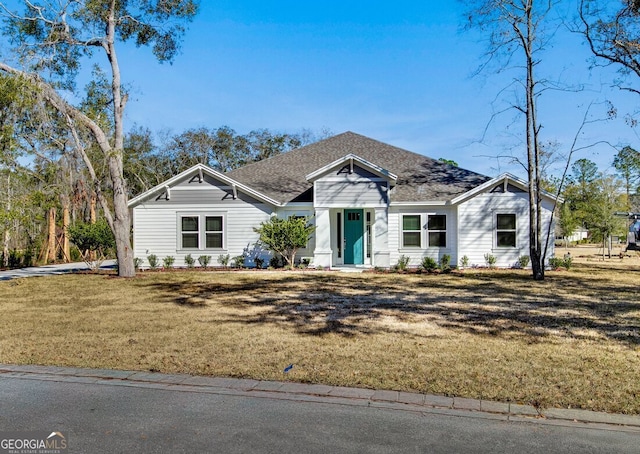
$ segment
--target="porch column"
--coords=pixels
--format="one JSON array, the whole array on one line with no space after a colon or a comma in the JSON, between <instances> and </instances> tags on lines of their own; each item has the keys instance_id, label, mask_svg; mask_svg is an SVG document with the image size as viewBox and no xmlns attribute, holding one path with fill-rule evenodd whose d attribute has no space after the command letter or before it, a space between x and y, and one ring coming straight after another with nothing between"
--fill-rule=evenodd
<instances>
[{"instance_id":1,"label":"porch column","mask_svg":"<svg viewBox=\"0 0 640 454\"><path fill-rule=\"evenodd\" d=\"M315 236L315 246L313 262L309 265L315 267L330 267L333 253L331 247L331 233L330 210L327 208L316 208L315 215L315 223L316 227Z\"/></svg>"},{"instance_id":2,"label":"porch column","mask_svg":"<svg viewBox=\"0 0 640 454\"><path fill-rule=\"evenodd\" d=\"M382 208L375 208L375 216L373 228L373 265L379 267L390 267L390 254L388 236L388 210L387 206Z\"/></svg>"}]
</instances>

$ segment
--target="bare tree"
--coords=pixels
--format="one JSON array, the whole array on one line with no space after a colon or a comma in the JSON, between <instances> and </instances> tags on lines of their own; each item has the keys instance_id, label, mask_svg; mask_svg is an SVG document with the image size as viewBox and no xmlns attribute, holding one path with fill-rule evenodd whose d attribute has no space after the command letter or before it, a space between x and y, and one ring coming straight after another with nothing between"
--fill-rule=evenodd
<instances>
[{"instance_id":1,"label":"bare tree","mask_svg":"<svg viewBox=\"0 0 640 454\"><path fill-rule=\"evenodd\" d=\"M4 57L0 64L0 71L29 79L48 103L67 119L69 125L88 130L101 150L108 167L110 185L113 192L113 214L110 224L115 236L119 275L127 277L135 275L130 234L130 220L127 204L128 198L123 166L124 132L123 118L127 97L122 88L122 79L117 50L120 43L132 40L138 45L151 46L153 54L160 62L171 61L176 55L184 29L183 23L192 19L197 12L198 6L195 0L79 0L45 1L25 0L23 12L11 10L4 2L0 2L0 11L4 17L5 31L16 45L13 50L20 58L19 62L10 64ZM67 101L58 90L73 87L76 74L84 60L93 56L94 51L98 51L105 57L111 84L111 122L113 130L105 130L104 125ZM83 156L85 163L90 162L90 156Z\"/></svg>"},{"instance_id":2,"label":"bare tree","mask_svg":"<svg viewBox=\"0 0 640 454\"><path fill-rule=\"evenodd\" d=\"M580 29L596 59L594 64L617 65L622 78L615 83L622 89L640 94L640 89L623 83L627 75L632 74L640 77L640 2L633 0L580 0L579 7L579 14Z\"/></svg>"},{"instance_id":3,"label":"bare tree","mask_svg":"<svg viewBox=\"0 0 640 454\"><path fill-rule=\"evenodd\" d=\"M548 26L548 17L556 2L552 0L473 0L465 3L469 6L468 27L477 28L488 36L487 64L483 65L483 69L487 67L489 61L503 59L502 68L514 66L522 69L521 75L516 79L515 84L524 99L524 103L515 103L511 106L524 116L527 157L527 165L529 204L529 250L531 261L533 279L544 280L546 247L543 247L542 218L542 170L541 163L543 152L539 140L540 124L538 119L537 100L544 87L536 75L536 68L540 61L539 55L547 43L549 37L545 32Z\"/></svg>"}]
</instances>

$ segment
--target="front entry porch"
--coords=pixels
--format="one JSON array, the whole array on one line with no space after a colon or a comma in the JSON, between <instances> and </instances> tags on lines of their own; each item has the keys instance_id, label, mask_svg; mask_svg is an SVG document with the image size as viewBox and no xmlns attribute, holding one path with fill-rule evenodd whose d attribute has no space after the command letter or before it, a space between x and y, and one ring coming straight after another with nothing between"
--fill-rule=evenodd
<instances>
[{"instance_id":1,"label":"front entry porch","mask_svg":"<svg viewBox=\"0 0 640 454\"><path fill-rule=\"evenodd\" d=\"M376 266L389 267L388 232L388 216L386 208L349 208L338 208L316 209L316 246L313 263L316 267L345 268L368 268Z\"/></svg>"}]
</instances>

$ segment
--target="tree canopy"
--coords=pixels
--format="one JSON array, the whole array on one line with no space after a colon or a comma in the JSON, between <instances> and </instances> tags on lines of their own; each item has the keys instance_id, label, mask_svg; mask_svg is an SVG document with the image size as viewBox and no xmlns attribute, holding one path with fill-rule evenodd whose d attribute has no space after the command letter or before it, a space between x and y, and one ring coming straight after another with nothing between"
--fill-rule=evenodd
<instances>
[{"instance_id":1,"label":"tree canopy","mask_svg":"<svg viewBox=\"0 0 640 454\"><path fill-rule=\"evenodd\" d=\"M135 276L131 241L127 191L123 165L124 133L124 111L129 97L122 87L122 77L117 51L121 43L132 42L139 46L149 47L159 62L170 62L177 55L186 24L194 17L199 6L194 0L63 0L58 2L23 0L21 9L12 10L5 3L0 3L0 12L4 20L3 32L10 40L15 59L2 55L0 70L10 75L24 77L32 83L35 90L61 117L72 135L76 152L81 155L96 190L107 220L115 236L119 276ZM93 60L107 76L103 79L96 78L96 93L107 94L109 119L104 121L96 117L91 109L71 104L59 90L74 88L76 77L81 67L93 58L97 52L104 58ZM106 186L96 169L106 163L112 204L108 203L99 189ZM96 162L96 155L88 153L81 134L86 130L101 153L101 158Z\"/></svg>"}]
</instances>

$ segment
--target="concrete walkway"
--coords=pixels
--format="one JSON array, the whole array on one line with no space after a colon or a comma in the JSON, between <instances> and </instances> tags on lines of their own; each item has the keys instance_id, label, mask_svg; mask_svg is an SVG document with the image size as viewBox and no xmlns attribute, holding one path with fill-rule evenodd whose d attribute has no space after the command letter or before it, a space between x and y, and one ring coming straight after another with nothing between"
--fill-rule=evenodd
<instances>
[{"instance_id":1,"label":"concrete walkway","mask_svg":"<svg viewBox=\"0 0 640 454\"><path fill-rule=\"evenodd\" d=\"M0 380L6 378L100 385L110 385L222 395L245 396L249 397L373 407L453 415L460 415L509 421L524 421L558 425L579 423L592 427L602 427L611 430L620 430L640 433L640 416L633 416L572 409L537 409L532 406L472 399L383 390L375 390L288 382L225 378L129 371L74 368L66 367L0 364Z\"/></svg>"},{"instance_id":2,"label":"concrete walkway","mask_svg":"<svg viewBox=\"0 0 640 454\"><path fill-rule=\"evenodd\" d=\"M8 270L0 271L0 280L7 280L19 278L45 276L63 274L81 271L90 270L87 264L83 262L74 262L76 263L59 264ZM101 265L100 269L110 269L114 267L116 263L116 260L105 260Z\"/></svg>"}]
</instances>

